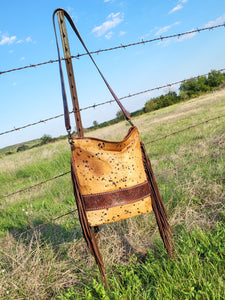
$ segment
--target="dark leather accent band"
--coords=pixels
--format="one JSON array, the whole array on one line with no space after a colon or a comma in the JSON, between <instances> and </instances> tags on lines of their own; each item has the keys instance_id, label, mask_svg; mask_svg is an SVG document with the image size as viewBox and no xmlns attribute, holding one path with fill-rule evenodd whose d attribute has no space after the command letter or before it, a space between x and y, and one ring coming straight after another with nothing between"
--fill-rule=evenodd
<instances>
[{"instance_id":1,"label":"dark leather accent band","mask_svg":"<svg viewBox=\"0 0 225 300\"><path fill-rule=\"evenodd\" d=\"M102 209L106 209L111 207L120 206L126 204L127 204L141 200L149 196L150 194L150 187L148 182L147 181L145 182L129 188L103 193L93 194L87 195L83 195L85 210L88 211Z\"/></svg>"}]
</instances>

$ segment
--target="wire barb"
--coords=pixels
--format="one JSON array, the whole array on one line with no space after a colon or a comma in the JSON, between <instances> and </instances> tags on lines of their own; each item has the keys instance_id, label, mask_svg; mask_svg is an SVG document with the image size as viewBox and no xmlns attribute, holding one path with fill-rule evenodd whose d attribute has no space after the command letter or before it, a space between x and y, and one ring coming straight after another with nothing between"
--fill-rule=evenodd
<instances>
[{"instance_id":1,"label":"wire barb","mask_svg":"<svg viewBox=\"0 0 225 300\"><path fill-rule=\"evenodd\" d=\"M92 54L98 54L104 52L110 51L133 46L150 43L157 41L161 41L165 39L175 38L175 37L179 38L181 36L187 35L208 30L210 31L210 30L218 28L225 27L225 23L217 25L194 30L176 34L167 36L160 36L160 37L148 40L141 40L141 41L123 45L123 44L113 47L105 49L102 49L90 52ZM58 62L58 60L50 60L48 61L36 64L29 65L22 67L12 69L3 71L0 71L0 75L7 73L21 70L25 69L39 66L51 63ZM88 55L87 53L82 53L84 54L79 54L75 56L71 56L71 58L75 58L79 59L80 57ZM65 58L62 59L65 60Z\"/></svg>"},{"instance_id":2,"label":"wire barb","mask_svg":"<svg viewBox=\"0 0 225 300\"><path fill-rule=\"evenodd\" d=\"M171 136L190 129L212 121L220 118L225 117L225 114L218 116L193 125L180 130L176 131L164 136L154 140L145 142L145 145L156 142L160 140L165 139ZM41 182L29 187L22 189L6 195L0 196L0 199L3 199L14 195L18 193L23 192L38 186L50 181L58 178L68 174L71 172L69 171L66 172L61 174L54 177Z\"/></svg>"},{"instance_id":3,"label":"wire barb","mask_svg":"<svg viewBox=\"0 0 225 300\"><path fill-rule=\"evenodd\" d=\"M165 88L174 86L175 85L183 83L191 79L196 79L203 76L208 76L211 72L204 74L189 78L190 79L185 79L175 82L167 84L157 87L148 89L131 94L130 93L127 95L120 98L118 99L121 100L122 100L136 96L146 93ZM8 134L13 132L16 131L24 129L31 126L37 125L41 123L49 121L63 116L65 115L62 114L52 117L29 124L9 130L0 133L0 135ZM107 101L85 107L78 110L76 111L81 111L93 108L95 109L96 107L108 104L110 104L113 102L115 102L115 100L109 100ZM221 68L223 69L216 70L216 72L221 72L225 71L225 68ZM73 111L69 112L70 114L74 113L74 109Z\"/></svg>"},{"instance_id":4,"label":"wire barb","mask_svg":"<svg viewBox=\"0 0 225 300\"><path fill-rule=\"evenodd\" d=\"M13 239L15 239L29 232L33 231L37 229L39 229L44 226L53 222L56 221L56 220L73 213L77 211L77 209L73 209L75 210L70 211L59 216L53 218L49 220L34 227L32 225L29 226L32 226L32 227L22 232L12 236ZM7 240L3 240L3 242L0 242L0 245L2 245L6 244L7 241L9 241L10 238L7 239Z\"/></svg>"},{"instance_id":5,"label":"wire barb","mask_svg":"<svg viewBox=\"0 0 225 300\"><path fill-rule=\"evenodd\" d=\"M156 174L156 178L157 177L161 176L167 173L171 173L174 171L185 168L195 163L195 162L210 156L219 154L221 149L225 149L223 148L205 155L203 155L199 157L198 158L188 162L189 163L183 164L178 166L163 172ZM16 238L31 231L33 231L42 227L63 217L73 213L77 211L77 209L73 209L75 210L70 211L59 216L53 218L49 220L34 227L29 228L29 229L17 234L11 237L15 239ZM5 240L2 241L4 242L0 242L0 245L2 245L6 243L9 239ZM58 176L59 177L71 172L67 172L65 173ZM55 179L54 177L53 179Z\"/></svg>"}]
</instances>

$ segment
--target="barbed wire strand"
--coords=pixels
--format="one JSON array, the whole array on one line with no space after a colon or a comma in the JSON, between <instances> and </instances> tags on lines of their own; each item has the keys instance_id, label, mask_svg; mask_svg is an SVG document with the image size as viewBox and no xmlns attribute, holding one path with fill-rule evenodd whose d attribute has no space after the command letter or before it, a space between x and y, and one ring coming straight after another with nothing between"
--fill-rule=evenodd
<instances>
[{"instance_id":1,"label":"barbed wire strand","mask_svg":"<svg viewBox=\"0 0 225 300\"><path fill-rule=\"evenodd\" d=\"M158 177L164 175L168 173L171 173L178 170L182 168L185 168L189 166L190 165L192 165L196 162L200 160L205 158L206 157L214 155L218 155L222 149L223 150L225 149L222 147L220 148L219 149L219 150L214 151L208 154L200 156L196 159L192 160L189 162L178 166L173 168L160 173L155 176Z\"/></svg>"},{"instance_id":2,"label":"barbed wire strand","mask_svg":"<svg viewBox=\"0 0 225 300\"><path fill-rule=\"evenodd\" d=\"M214 118L209 119L193 125L189 126L185 128L171 133L159 138L153 140L145 143L145 145L153 143L167 138L173 135L186 131L206 123L209 123L211 121L225 117L225 114L218 116Z\"/></svg>"},{"instance_id":3,"label":"barbed wire strand","mask_svg":"<svg viewBox=\"0 0 225 300\"><path fill-rule=\"evenodd\" d=\"M36 226L30 228L25 231L22 232L15 235L14 235L6 240L3 240L3 242L0 242L1 245L4 244L12 238L14 238L14 239L23 235L26 233L33 231L37 229L41 229L40 228L55 221L58 219L60 219L65 216L69 215L77 211L77 209L73 209L75 210L70 211L59 216L53 218Z\"/></svg>"},{"instance_id":4,"label":"barbed wire strand","mask_svg":"<svg viewBox=\"0 0 225 300\"><path fill-rule=\"evenodd\" d=\"M44 184L48 182L64 176L70 173L70 171L69 171L67 172L66 172L51 178L38 183L29 187L22 189L16 191L7 195L4 195L0 197L0 199L3 199L14 195L19 193L24 192L28 190L32 189L43 184Z\"/></svg>"},{"instance_id":5,"label":"barbed wire strand","mask_svg":"<svg viewBox=\"0 0 225 300\"><path fill-rule=\"evenodd\" d=\"M48 182L64 176L71 173L69 172L71 171L66 171L68 172L65 172L52 178L46 180L38 183L36 184L23 189L21 189L9 194L1 196L0 199L2 199L7 198L19 193L27 191L44 184ZM164 172L159 174L157 175L160 176L164 174ZM203 158L206 156L202 156ZM165 171L168 172L170 171ZM201 160L201 157L200 158Z\"/></svg>"},{"instance_id":6,"label":"barbed wire strand","mask_svg":"<svg viewBox=\"0 0 225 300\"><path fill-rule=\"evenodd\" d=\"M73 213L77 211L77 209L73 209L75 210L70 211L59 216L53 218L49 220L34 227L29 228L29 229L15 235L14 235L6 240L3 240L3 242L0 242L1 245L4 244L12 238L16 238L31 231L33 231L42 227L63 217ZM195 162L210 156L219 154L221 149L223 149L225 148L220 148L220 149L212 152L208 154L200 156L196 159L192 160L185 164L183 164L168 170L167 171L156 174L156 177L158 177L171 172L176 171L182 168L186 168L189 166L194 164ZM57 177L63 176L67 173L64 173L60 175Z\"/></svg>"},{"instance_id":7,"label":"barbed wire strand","mask_svg":"<svg viewBox=\"0 0 225 300\"><path fill-rule=\"evenodd\" d=\"M194 34L195 33L199 33L203 31L211 30L223 27L225 27L225 23L221 24L202 28L184 32L176 34L166 36L162 36L152 39L146 40L142 40L138 42L134 42L129 44L121 44L118 46L113 47L105 49L102 49L89 52L92 54L98 54L104 52L113 51L111 50L125 49L129 47L134 46L141 45L158 41L162 41L168 39L175 38L177 37L178 39L183 36L188 35ZM7 73L21 70L29 68L33 68L44 65L57 62L59 60L55 59L57 60L50 60L45 62L34 64L27 65L25 66L12 69L3 71L0 71L0 75ZM78 59L83 56L87 56L87 53L81 53L83 54L78 54L74 56L71 56L71 58L75 58Z\"/></svg>"},{"instance_id":8,"label":"barbed wire strand","mask_svg":"<svg viewBox=\"0 0 225 300\"><path fill-rule=\"evenodd\" d=\"M189 78L190 79L185 79L171 83L153 88L148 89L131 94L119 98L119 100L123 100L139 95L149 92L156 91L154 90L159 90L164 88L171 87L175 85L180 84L192 79L196 79L201 77L204 76L208 76L210 73L211 72L204 74ZM59 118L64 116L64 114L60 114L53 117L52 117L42 120L19 127L9 130L0 133L0 135L2 135L10 133L24 129L28 127L37 125L41 123L44 123L51 120ZM96 104L95 104L79 109L79 111L81 111L89 109L108 104L115 102L115 100L109 100L104 102L103 102ZM215 71L217 72L221 72L225 71L225 68L221 69ZM71 114L75 111L71 111L70 114Z\"/></svg>"},{"instance_id":9,"label":"barbed wire strand","mask_svg":"<svg viewBox=\"0 0 225 300\"><path fill-rule=\"evenodd\" d=\"M25 125L21 127L16 128L9 130L6 131L1 133L0 134L1 135L7 134L12 132L17 131L24 129L28 127L37 125L41 123L44 123L51 120L56 119L63 116L65 114L59 114L61 115L57 115L53 117L52 117L42 120L32 123Z\"/></svg>"},{"instance_id":10,"label":"barbed wire strand","mask_svg":"<svg viewBox=\"0 0 225 300\"><path fill-rule=\"evenodd\" d=\"M213 118L209 119L208 119L199 123L189 126L185 128L171 133L157 139L147 142L144 143L145 145L153 143L167 138L178 133L186 131L206 123L208 123L217 119L219 119L223 117L225 117L225 114ZM54 177L41 182L31 186L14 192L6 195L0 196L0 200L1 199L7 198L16 194L22 192L26 191L35 187L43 184L49 181L51 181L58 178L68 174L71 172L69 171L64 173L63 173Z\"/></svg>"}]
</instances>

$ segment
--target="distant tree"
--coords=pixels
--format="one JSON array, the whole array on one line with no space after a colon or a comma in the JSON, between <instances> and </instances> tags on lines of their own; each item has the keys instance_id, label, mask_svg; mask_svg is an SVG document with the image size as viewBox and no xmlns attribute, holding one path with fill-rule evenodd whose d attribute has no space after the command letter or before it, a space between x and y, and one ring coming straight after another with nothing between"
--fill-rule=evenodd
<instances>
[{"instance_id":1,"label":"distant tree","mask_svg":"<svg viewBox=\"0 0 225 300\"><path fill-rule=\"evenodd\" d=\"M17 148L17 152L19 152L27 150L29 147L28 146L23 144L24 145L22 145Z\"/></svg>"},{"instance_id":2,"label":"distant tree","mask_svg":"<svg viewBox=\"0 0 225 300\"><path fill-rule=\"evenodd\" d=\"M41 138L41 145L43 145L49 143L53 141L52 137L50 135L44 134Z\"/></svg>"},{"instance_id":3,"label":"distant tree","mask_svg":"<svg viewBox=\"0 0 225 300\"><path fill-rule=\"evenodd\" d=\"M124 112L123 114L122 110L119 110L118 112L117 110L116 117L118 120L124 120L125 119Z\"/></svg>"},{"instance_id":4,"label":"distant tree","mask_svg":"<svg viewBox=\"0 0 225 300\"><path fill-rule=\"evenodd\" d=\"M95 129L98 128L98 124L99 125L97 121L95 121L97 120L93 121L93 125Z\"/></svg>"},{"instance_id":5,"label":"distant tree","mask_svg":"<svg viewBox=\"0 0 225 300\"><path fill-rule=\"evenodd\" d=\"M181 91L186 94L188 98L194 97L198 95L199 93L199 88L197 86L197 80L195 79L190 79L182 83L180 87L180 91Z\"/></svg>"},{"instance_id":6,"label":"distant tree","mask_svg":"<svg viewBox=\"0 0 225 300\"><path fill-rule=\"evenodd\" d=\"M150 100L145 103L144 109L145 113L148 112L150 112L158 109L158 105L156 99L157 98L154 98Z\"/></svg>"},{"instance_id":7,"label":"distant tree","mask_svg":"<svg viewBox=\"0 0 225 300\"><path fill-rule=\"evenodd\" d=\"M160 109L161 108L166 107L173 104L178 102L181 101L180 95L179 97L176 92L171 91L166 94L167 95L162 95L158 97L151 99L150 100L146 102L144 109L145 112L148 112Z\"/></svg>"},{"instance_id":8,"label":"distant tree","mask_svg":"<svg viewBox=\"0 0 225 300\"><path fill-rule=\"evenodd\" d=\"M211 88L218 87L222 84L223 81L225 81L225 74L220 72L218 72L214 70L212 70L209 74L208 76L207 83Z\"/></svg>"},{"instance_id":9,"label":"distant tree","mask_svg":"<svg viewBox=\"0 0 225 300\"><path fill-rule=\"evenodd\" d=\"M13 152L12 151L8 151L4 154L9 155L13 154ZM18 152L18 149L17 150Z\"/></svg>"},{"instance_id":10,"label":"distant tree","mask_svg":"<svg viewBox=\"0 0 225 300\"><path fill-rule=\"evenodd\" d=\"M203 76L193 79L188 80L184 82L180 85L180 94L181 98L185 99L186 98L190 98L198 96L202 94L213 90L218 87L225 81L225 77L224 73L219 72L215 71L211 71L208 75L208 77L204 76Z\"/></svg>"}]
</instances>

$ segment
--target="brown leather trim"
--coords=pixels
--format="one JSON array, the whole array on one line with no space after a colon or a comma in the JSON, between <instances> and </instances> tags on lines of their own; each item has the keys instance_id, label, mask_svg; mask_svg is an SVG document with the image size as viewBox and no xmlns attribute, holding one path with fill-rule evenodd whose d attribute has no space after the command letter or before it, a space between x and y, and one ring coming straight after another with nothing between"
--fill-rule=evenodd
<instances>
[{"instance_id":1,"label":"brown leather trim","mask_svg":"<svg viewBox=\"0 0 225 300\"><path fill-rule=\"evenodd\" d=\"M126 204L138 201L147 197L150 195L150 187L148 182L147 181L145 182L140 184L129 188L104 193L85 195L83 195L85 210L87 211L101 209L105 209L116 206L120 206Z\"/></svg>"}]
</instances>

